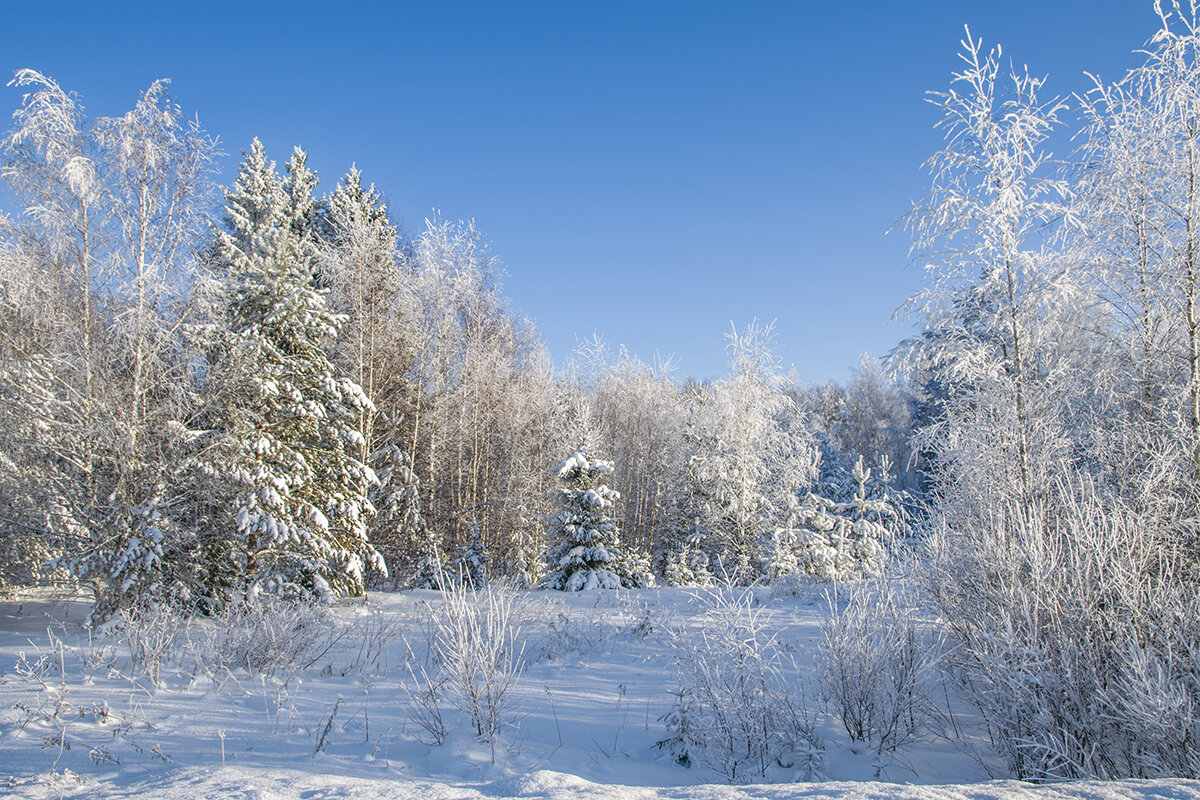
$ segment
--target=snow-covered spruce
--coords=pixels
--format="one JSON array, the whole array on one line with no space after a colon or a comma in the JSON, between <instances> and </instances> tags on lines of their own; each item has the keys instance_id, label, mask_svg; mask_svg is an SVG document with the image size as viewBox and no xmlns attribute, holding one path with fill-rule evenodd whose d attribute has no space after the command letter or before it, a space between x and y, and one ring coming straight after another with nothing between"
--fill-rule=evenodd
<instances>
[{"instance_id":1,"label":"snow-covered spruce","mask_svg":"<svg viewBox=\"0 0 1200 800\"><path fill-rule=\"evenodd\" d=\"M372 543L382 556L387 566L388 576L377 577L376 581L381 587L388 584L382 578L390 576L390 586L393 591L399 590L405 579L417 571L418 566L434 536L423 518L420 502L420 484L417 474L410 466L411 456L400 448L393 440L372 454L371 462L379 482L372 490L370 496L377 513L371 535Z\"/></svg>"},{"instance_id":2,"label":"snow-covered spruce","mask_svg":"<svg viewBox=\"0 0 1200 800\"><path fill-rule=\"evenodd\" d=\"M552 515L549 531L550 545L545 556L548 572L541 581L544 586L559 590L574 591L596 589L636 588L647 585L651 580L646 559L629 558L621 549L617 520L608 512L621 495L598 481L615 471L611 461L589 460L585 447L581 446L568 459L550 468L565 486L558 490L559 510Z\"/></svg>"},{"instance_id":3,"label":"snow-covered spruce","mask_svg":"<svg viewBox=\"0 0 1200 800\"><path fill-rule=\"evenodd\" d=\"M813 580L832 581L877 573L883 565L886 552L885 545L890 535L888 526L897 524L899 511L886 495L875 499L867 499L865 487L871 476L871 469L864 469L861 456L854 467L853 475L858 487L851 502L837 502L810 492L802 500L796 512L797 526L777 529L771 539L770 579L775 583Z\"/></svg>"},{"instance_id":4,"label":"snow-covered spruce","mask_svg":"<svg viewBox=\"0 0 1200 800\"><path fill-rule=\"evenodd\" d=\"M490 557L483 542L479 523L472 523L470 527L471 535L467 543L458 547L458 554L450 565L450 577L465 586L476 589L486 586L488 582L487 574Z\"/></svg>"},{"instance_id":5,"label":"snow-covered spruce","mask_svg":"<svg viewBox=\"0 0 1200 800\"><path fill-rule=\"evenodd\" d=\"M419 554L412 573L406 583L409 589L441 589L446 579L446 570L445 561L436 537L431 536L419 542Z\"/></svg>"},{"instance_id":6,"label":"snow-covered spruce","mask_svg":"<svg viewBox=\"0 0 1200 800\"><path fill-rule=\"evenodd\" d=\"M316 176L306 168L304 152L298 149L287 164L287 177L281 181L256 139L226 197L229 230L218 239L219 257L227 264L231 295L226 317L235 342L225 367L232 394L227 434L233 482L237 486L236 535L249 590L285 586L316 595L363 593L365 568L386 569L368 540L367 529L374 510L365 493L377 482L374 472L356 456L362 451L362 437L355 427L362 412L372 404L355 381L337 374L322 345L337 334L344 319L327 308L325 292L315 286L316 245L312 235Z\"/></svg>"},{"instance_id":7,"label":"snow-covered spruce","mask_svg":"<svg viewBox=\"0 0 1200 800\"><path fill-rule=\"evenodd\" d=\"M702 548L703 534L697 530L679 543L678 549L666 555L663 573L666 586L709 586L713 581L713 577L709 569L709 558Z\"/></svg>"}]
</instances>

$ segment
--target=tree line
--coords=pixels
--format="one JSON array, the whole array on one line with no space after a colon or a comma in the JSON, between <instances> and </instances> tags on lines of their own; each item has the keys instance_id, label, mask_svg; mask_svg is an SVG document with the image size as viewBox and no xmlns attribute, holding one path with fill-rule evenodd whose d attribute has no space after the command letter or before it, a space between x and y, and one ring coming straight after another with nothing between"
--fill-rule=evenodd
<instances>
[{"instance_id":1,"label":"tree line","mask_svg":"<svg viewBox=\"0 0 1200 800\"><path fill-rule=\"evenodd\" d=\"M396 230L380 193L353 167L326 194L299 147L280 169L257 139L244 154L230 187L213 185L218 143L183 115L159 80L122 117L91 119L76 97L45 75L22 69L11 82L26 92L1 143L9 213L0 220L0 510L6 587L67 578L93 587L99 619L128 604L171 601L207 609L263 591L330 597L415 584L431 565L472 564L476 576L535 586L558 568L549 557L556 480L550 468L580 448L612 460L617 536L609 545L637 562L626 582L752 582L770 571L773 531L795 524L803 490L816 486L823 441L827 464L850 453L829 444L838 438L812 426L807 392L781 374L768 327L755 323L730 335L730 377L701 385L592 342L558 375L534 323L513 313L501 292L502 268L474 223L434 219L410 236ZM903 403L894 403L890 455L904 438ZM868 379L876 391L899 391L876 371ZM884 453L855 441L853 452L875 460ZM878 438L880 419L849 421L841 427L868 425Z\"/></svg>"}]
</instances>

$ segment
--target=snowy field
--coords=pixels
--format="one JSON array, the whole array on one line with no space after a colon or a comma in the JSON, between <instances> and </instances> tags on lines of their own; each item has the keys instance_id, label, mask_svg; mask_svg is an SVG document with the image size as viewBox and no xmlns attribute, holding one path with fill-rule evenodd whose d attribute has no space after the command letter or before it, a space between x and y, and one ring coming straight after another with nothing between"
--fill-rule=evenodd
<instances>
[{"instance_id":1,"label":"snowy field","mask_svg":"<svg viewBox=\"0 0 1200 800\"><path fill-rule=\"evenodd\" d=\"M816 590L795 597L666 589L637 591L505 593L508 627L471 635L506 644L498 662L513 680L482 687L496 696L492 742L480 735L455 684L433 651L447 621L439 592L373 593L368 604L338 606L326 626L304 616L274 630L254 629L255 620L191 621L160 617L91 634L82 627L88 608L86 599L42 597L0 604L0 778L9 797L320 798L722 798L1200 798L1200 782L1170 781L1042 785L990 780L992 765L970 715L943 698L938 724L916 740L883 755L851 741L816 680L825 595ZM693 752L688 767L677 763L667 722L679 707L680 674L693 676L698 653L711 665L733 665L719 634L740 628L757 631L755 651L768 668L768 687L812 728L806 744L762 767L741 762L730 785L730 763L717 752Z\"/></svg>"}]
</instances>

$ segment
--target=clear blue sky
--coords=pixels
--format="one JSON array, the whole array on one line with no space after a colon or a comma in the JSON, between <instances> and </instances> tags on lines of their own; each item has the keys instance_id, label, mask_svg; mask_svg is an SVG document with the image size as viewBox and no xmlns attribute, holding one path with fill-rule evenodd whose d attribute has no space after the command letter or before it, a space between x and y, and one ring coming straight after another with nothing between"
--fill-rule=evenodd
<instances>
[{"instance_id":1,"label":"clear blue sky","mask_svg":"<svg viewBox=\"0 0 1200 800\"><path fill-rule=\"evenodd\" d=\"M1007 56L1051 77L1050 89L1065 93L1084 88L1083 69L1116 78L1137 61L1132 54L1157 28L1151 0L921 0L882 2L524 1L199 3L44 2L4 4L0 18L0 71L32 66L80 94L92 115L120 114L154 78L170 77L174 99L223 142L225 180L254 135L280 163L301 143L328 190L353 161L386 193L401 227L416 232L434 208L450 219L474 217L507 267L506 293L516 310L536 320L560 366L577 341L595 332L645 358L674 353L681 374L712 376L724 372L723 335L732 323L776 319L780 356L807 382L844 378L861 353L883 354L910 330L890 315L921 284L921 272L908 264L906 233L883 234L925 189L920 163L939 146L935 109L923 101L925 91L947 86L965 23L988 42L1002 42ZM18 89L0 89L3 109L16 108Z\"/></svg>"}]
</instances>

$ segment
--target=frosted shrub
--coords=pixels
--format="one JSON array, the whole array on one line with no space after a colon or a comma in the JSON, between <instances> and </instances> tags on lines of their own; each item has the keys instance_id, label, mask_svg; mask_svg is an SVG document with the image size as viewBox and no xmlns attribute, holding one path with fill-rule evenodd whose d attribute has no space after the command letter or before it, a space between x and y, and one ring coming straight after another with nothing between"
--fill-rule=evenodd
<instances>
[{"instance_id":1,"label":"frosted shrub","mask_svg":"<svg viewBox=\"0 0 1200 800\"><path fill-rule=\"evenodd\" d=\"M103 644L88 631L86 642L77 637L64 638L48 628L46 645L27 640L32 650L19 652L16 661L3 677L18 688L18 698L5 720L5 738L14 735L40 741L45 760L53 759L48 775L41 775L33 781L76 776L90 765L131 765L153 760L170 763L171 759L155 739L159 732L156 706L143 694L147 690L133 670L127 670L115 653L127 628L114 623L107 629L111 636ZM169 659L152 647L149 659L134 667L148 677L150 664L164 667ZM40 762L35 749L18 758L31 766ZM156 630L172 629L182 618L174 617ZM151 612L155 620L150 625L153 629L161 617ZM7 784L11 790L17 783L11 777ZM136 701L130 699L129 688L134 690Z\"/></svg>"},{"instance_id":2,"label":"frosted shrub","mask_svg":"<svg viewBox=\"0 0 1200 800\"><path fill-rule=\"evenodd\" d=\"M1168 545L1169 523L1099 497L1093 486L1052 486L1053 512L1041 505L1024 521L1019 514L997 515L995 528L964 520L958 530L943 529L935 538L933 583L941 611L955 644L952 666L967 699L981 711L997 750L1017 777L1034 779L1200 777L1200 601L1188 569L1176 561L1180 549Z\"/></svg>"},{"instance_id":3,"label":"frosted shrub","mask_svg":"<svg viewBox=\"0 0 1200 800\"><path fill-rule=\"evenodd\" d=\"M522 671L523 646L519 640L519 627L515 621L521 615L516 594L495 584L477 590L448 580L443 586L441 604L433 608L428 628L429 648L437 669L433 675L422 669L421 691L426 693L418 707L425 718L416 720L429 732L430 709L438 708L437 699L442 690L448 691L455 706L467 716L479 737L494 747L496 738L508 721L513 705L512 691ZM440 717L435 724L442 726Z\"/></svg>"},{"instance_id":4,"label":"frosted shrub","mask_svg":"<svg viewBox=\"0 0 1200 800\"><path fill-rule=\"evenodd\" d=\"M127 608L121 610L115 631L128 647L132 668L142 672L155 687L161 686L161 672L171 655L177 652L178 641L188 626L190 620L167 608L154 607L150 608Z\"/></svg>"},{"instance_id":5,"label":"frosted shrub","mask_svg":"<svg viewBox=\"0 0 1200 800\"><path fill-rule=\"evenodd\" d=\"M444 744L447 732L442 703L447 677L436 670L432 670L414 658L410 658L406 668L413 686L403 686L409 701L406 711L408 719L424 731L430 739L424 743L428 746Z\"/></svg>"},{"instance_id":6,"label":"frosted shrub","mask_svg":"<svg viewBox=\"0 0 1200 800\"><path fill-rule=\"evenodd\" d=\"M611 633L596 617L589 615L585 617L560 611L546 619L546 633L537 647L535 655L540 659L549 660L558 660L569 654L585 655L603 646Z\"/></svg>"},{"instance_id":7,"label":"frosted shrub","mask_svg":"<svg viewBox=\"0 0 1200 800\"><path fill-rule=\"evenodd\" d=\"M288 600L259 595L255 600L227 605L214 617L212 628L199 656L201 663L213 668L244 669L251 673L274 674L278 669L291 667L304 668L310 667L330 651L342 635L326 607L304 600Z\"/></svg>"},{"instance_id":8,"label":"frosted shrub","mask_svg":"<svg viewBox=\"0 0 1200 800\"><path fill-rule=\"evenodd\" d=\"M348 658L342 672L343 676L353 671L383 673L391 671L388 657L390 644L403 635L401 621L394 616L386 613L376 603L358 609L346 626L347 630L339 634L339 639L344 634L349 646L342 647Z\"/></svg>"},{"instance_id":9,"label":"frosted shrub","mask_svg":"<svg viewBox=\"0 0 1200 800\"><path fill-rule=\"evenodd\" d=\"M914 619L914 611L905 596L884 580L851 585L830 596L830 614L823 624L818 669L823 690L831 699L851 740L867 743L874 748L878 759L925 734L937 711L927 689L936 677L941 644L937 637L921 630ZM839 594L846 600L839 608Z\"/></svg>"},{"instance_id":10,"label":"frosted shrub","mask_svg":"<svg viewBox=\"0 0 1200 800\"><path fill-rule=\"evenodd\" d=\"M715 592L707 596L709 607L699 631L677 631L673 637L680 681L675 708L664 718L668 735L658 746L670 750L679 764L698 762L719 772L731 783L755 777L768 779L776 769L790 770L789 777L818 778L821 764L821 746L800 697L792 689L792 678L783 672L789 661L773 636L767 634L766 610L755 607L752 593L745 591L738 594Z\"/></svg>"}]
</instances>

